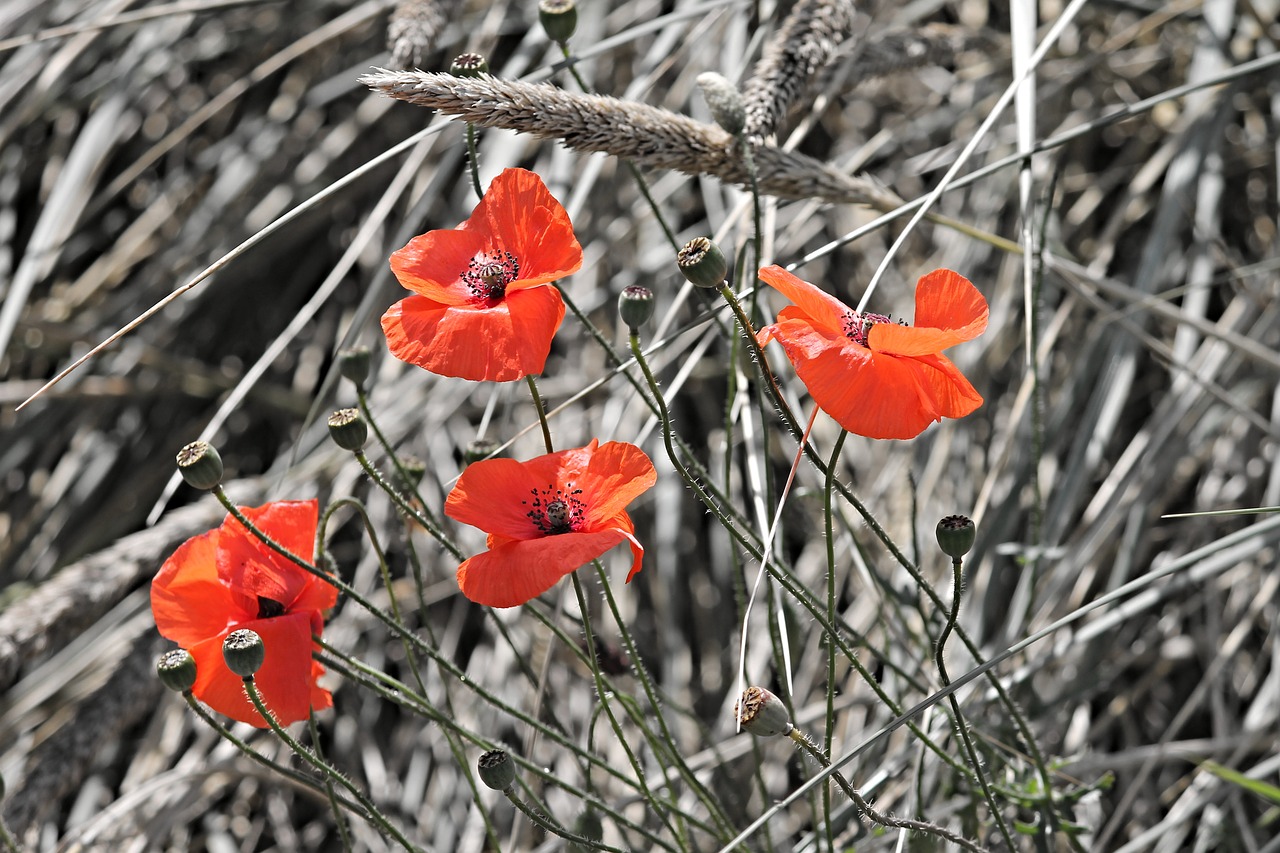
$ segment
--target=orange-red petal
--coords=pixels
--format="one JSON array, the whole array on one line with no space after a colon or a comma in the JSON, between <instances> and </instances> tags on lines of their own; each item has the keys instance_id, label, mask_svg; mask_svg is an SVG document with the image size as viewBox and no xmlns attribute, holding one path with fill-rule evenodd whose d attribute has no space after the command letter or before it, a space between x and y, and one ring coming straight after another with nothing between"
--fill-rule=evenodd
<instances>
[{"instance_id":1,"label":"orange-red petal","mask_svg":"<svg viewBox=\"0 0 1280 853\"><path fill-rule=\"evenodd\" d=\"M255 676L255 682L265 702L283 725L306 719L311 708L318 710L332 706L332 694L317 685L316 678L324 671L312 658L312 620L308 613L294 613L268 619L250 621L235 627L255 630L262 638L265 651L264 663ZM245 695L242 679L227 668L222 655L222 644L228 631L188 647L197 664L197 679L192 691L196 698L225 716L262 728L267 725Z\"/></svg>"},{"instance_id":2,"label":"orange-red petal","mask_svg":"<svg viewBox=\"0 0 1280 853\"><path fill-rule=\"evenodd\" d=\"M245 596L244 608L255 616L257 598L272 599L288 609L315 578L285 557L272 550L241 525L237 519L229 516L220 529L216 556L219 574L235 596ZM308 562L312 560L315 545L314 540L318 519L318 503L315 499L307 501L275 501L256 508L242 508L243 514L252 524L284 549Z\"/></svg>"},{"instance_id":3,"label":"orange-red petal","mask_svg":"<svg viewBox=\"0 0 1280 853\"><path fill-rule=\"evenodd\" d=\"M913 326L905 327L894 324L876 324L868 334L868 344L873 350L904 356L918 356L938 353L955 344L973 339L985 331L988 323L989 309L985 298L966 278L950 270L939 268L919 278L916 293L916 312Z\"/></svg>"},{"instance_id":4,"label":"orange-red petal","mask_svg":"<svg viewBox=\"0 0 1280 853\"><path fill-rule=\"evenodd\" d=\"M589 530L607 524L620 514L625 518L624 508L656 483L656 472L650 458L639 448L626 442L607 442L596 447L589 455L585 469L574 478L574 485L583 490L583 500L587 507L585 525Z\"/></svg>"},{"instance_id":5,"label":"orange-red petal","mask_svg":"<svg viewBox=\"0 0 1280 853\"><path fill-rule=\"evenodd\" d=\"M842 334L843 319L850 310L844 303L812 284L801 279L776 264L759 269L759 278L780 292L794 303L793 316L804 316L815 326Z\"/></svg>"},{"instance_id":6,"label":"orange-red petal","mask_svg":"<svg viewBox=\"0 0 1280 853\"><path fill-rule=\"evenodd\" d=\"M612 529L592 532L562 534L524 541L506 541L463 562L456 571L459 586L465 596L476 603L493 607L513 607L527 602L551 588L563 577L623 541L629 541L633 554L633 565L627 581L638 571L643 550L627 530Z\"/></svg>"},{"instance_id":7,"label":"orange-red petal","mask_svg":"<svg viewBox=\"0 0 1280 853\"><path fill-rule=\"evenodd\" d=\"M508 168L497 176L462 229L468 232L488 236L490 251L505 251L514 255L520 266L519 275L508 287L508 292L548 283L576 272L582 266L583 254L566 211L550 192L537 174L519 168Z\"/></svg>"},{"instance_id":8,"label":"orange-red petal","mask_svg":"<svg viewBox=\"0 0 1280 853\"><path fill-rule=\"evenodd\" d=\"M153 580L151 591L151 607L158 631L163 636L188 649L206 638L226 633L229 625L253 615L245 612L233 599L227 586L218 576L216 554L219 531L214 530L187 540L165 562Z\"/></svg>"},{"instance_id":9,"label":"orange-red petal","mask_svg":"<svg viewBox=\"0 0 1280 853\"><path fill-rule=\"evenodd\" d=\"M472 463L464 470L446 499L444 512L450 518L511 540L528 540L545 535L529 516L530 508L527 502L531 495L555 483L554 478L540 478L529 464L510 459L498 458Z\"/></svg>"},{"instance_id":10,"label":"orange-red petal","mask_svg":"<svg viewBox=\"0 0 1280 853\"><path fill-rule=\"evenodd\" d=\"M475 296L461 279L461 275L467 271L472 260L479 254L488 250L490 241L485 233L455 229L451 230L434 230L413 238L402 248L392 253L390 263L393 273L402 286L434 301L446 305L466 305L473 301Z\"/></svg>"},{"instance_id":11,"label":"orange-red petal","mask_svg":"<svg viewBox=\"0 0 1280 853\"><path fill-rule=\"evenodd\" d=\"M550 286L509 292L503 300L492 307L481 305L445 305L422 296L411 296L393 305L382 317L382 326L391 352L398 358L438 374L477 381L509 381L541 373L550 351L552 340L564 316L564 304L558 290Z\"/></svg>"}]
</instances>

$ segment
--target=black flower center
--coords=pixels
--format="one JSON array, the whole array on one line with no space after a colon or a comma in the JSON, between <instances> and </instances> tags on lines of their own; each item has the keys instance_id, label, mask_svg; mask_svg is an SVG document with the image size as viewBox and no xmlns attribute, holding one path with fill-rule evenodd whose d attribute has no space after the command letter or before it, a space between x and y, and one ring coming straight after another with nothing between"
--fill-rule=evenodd
<instances>
[{"instance_id":1,"label":"black flower center","mask_svg":"<svg viewBox=\"0 0 1280 853\"><path fill-rule=\"evenodd\" d=\"M519 262L512 253L506 251L481 254L473 258L461 278L470 291L473 301L484 303L488 306L492 306L504 299L506 287L519 276Z\"/></svg>"},{"instance_id":2,"label":"black flower center","mask_svg":"<svg viewBox=\"0 0 1280 853\"><path fill-rule=\"evenodd\" d=\"M285 614L285 606L281 602L259 595L258 597L258 618L263 619L274 618Z\"/></svg>"},{"instance_id":3,"label":"black flower center","mask_svg":"<svg viewBox=\"0 0 1280 853\"><path fill-rule=\"evenodd\" d=\"M554 535L572 532L577 529L585 514L585 506L579 496L583 493L581 489L572 489L572 484L568 484L564 489L551 486L545 489L537 489L531 490L532 499L521 502L529 508L526 515L544 535Z\"/></svg>"},{"instance_id":4,"label":"black flower center","mask_svg":"<svg viewBox=\"0 0 1280 853\"><path fill-rule=\"evenodd\" d=\"M878 323L888 323L895 322L890 315L883 315L869 312L860 314L851 310L846 312L842 320L842 330L848 338L865 347L869 346L868 339L871 328ZM905 320L898 320L897 323L904 326L908 325Z\"/></svg>"}]
</instances>

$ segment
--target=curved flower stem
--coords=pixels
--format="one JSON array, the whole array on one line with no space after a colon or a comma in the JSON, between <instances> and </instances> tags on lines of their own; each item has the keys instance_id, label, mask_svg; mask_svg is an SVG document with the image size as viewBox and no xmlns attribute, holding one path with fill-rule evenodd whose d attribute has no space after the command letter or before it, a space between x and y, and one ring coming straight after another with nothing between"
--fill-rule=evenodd
<instances>
[{"instance_id":1,"label":"curved flower stem","mask_svg":"<svg viewBox=\"0 0 1280 853\"><path fill-rule=\"evenodd\" d=\"M680 776L684 779L707 809L710 816L725 838L732 837L733 833L727 817L720 808L718 802L699 780L684 760L674 736L667 723L656 688L641 658L633 638L622 617L608 581L607 573L597 558L593 563L601 582L606 601L632 665L633 670L641 684L659 728L670 758ZM595 646L588 646L589 654ZM660 753L655 744L655 754Z\"/></svg>"},{"instance_id":2,"label":"curved flower stem","mask_svg":"<svg viewBox=\"0 0 1280 853\"><path fill-rule=\"evenodd\" d=\"M766 381L767 386L789 431L803 444L804 453L821 473L826 473L825 463L811 446L803 440L803 431L778 387L753 328L730 290L725 286L721 292L735 314L747 338ZM941 612L946 610L941 598L917 567L899 548L874 516L849 488L836 480L835 486L840 495L852 506L891 555L910 575L916 585ZM1009 695L995 673L988 670L984 675L1012 720L1035 767L1046 792L1052 792L1052 781L1042 754L1033 736L1025 717ZM952 629L978 664L986 662L977 645L957 623Z\"/></svg>"},{"instance_id":3,"label":"curved flower stem","mask_svg":"<svg viewBox=\"0 0 1280 853\"><path fill-rule=\"evenodd\" d=\"M185 691L182 695L190 707L202 720L247 757L266 768L317 794L323 795L327 792L313 779L292 768L280 764L255 750L220 722L201 706L190 691ZM335 792L334 796L342 806L358 813L362 807L355 802ZM360 815L368 819L367 815Z\"/></svg>"},{"instance_id":4,"label":"curved flower stem","mask_svg":"<svg viewBox=\"0 0 1280 853\"><path fill-rule=\"evenodd\" d=\"M936 836L976 853L987 853L984 848L944 827L929 822L898 818L878 812L860 795L856 788L837 770L831 774L834 780L854 804L858 811L873 822L886 827L905 829ZM826 770L831 764L829 758L797 728L793 727L787 735Z\"/></svg>"},{"instance_id":5,"label":"curved flower stem","mask_svg":"<svg viewBox=\"0 0 1280 853\"><path fill-rule=\"evenodd\" d=\"M501 792L511 803L537 825L548 832L572 843L592 849L607 851L611 853L625 853L625 851L571 832L562 826L549 816L525 802L517 795L513 785Z\"/></svg>"},{"instance_id":6,"label":"curved flower stem","mask_svg":"<svg viewBox=\"0 0 1280 853\"><path fill-rule=\"evenodd\" d=\"M571 572L570 577L578 602L588 655L588 660L596 686L598 697L634 772L641 793L683 849L686 849L684 832L677 831L667 813L667 804L659 800L648 784L643 766L629 744L609 701L611 693L607 688L595 652L596 645L588 611L588 604L584 590L576 572Z\"/></svg>"},{"instance_id":7,"label":"curved flower stem","mask_svg":"<svg viewBox=\"0 0 1280 853\"><path fill-rule=\"evenodd\" d=\"M466 130L466 135L468 158L468 167L473 187L478 199L482 199L484 194L480 181L478 166L478 154L476 142L476 129L472 123L467 123Z\"/></svg>"},{"instance_id":8,"label":"curved flower stem","mask_svg":"<svg viewBox=\"0 0 1280 853\"><path fill-rule=\"evenodd\" d=\"M554 452L550 431L545 409L534 378L531 374L526 377L541 429L545 447L548 454Z\"/></svg>"},{"instance_id":9,"label":"curved flower stem","mask_svg":"<svg viewBox=\"0 0 1280 853\"><path fill-rule=\"evenodd\" d=\"M464 559L461 550L430 520L406 500L403 494L388 481L380 471L373 465L362 451L356 451L353 455L367 474L392 500L400 510L410 517L420 525L453 556L460 561Z\"/></svg>"},{"instance_id":10,"label":"curved flower stem","mask_svg":"<svg viewBox=\"0 0 1280 853\"><path fill-rule=\"evenodd\" d=\"M842 429L835 443L828 463L823 496L827 567L827 618L832 624L836 624L836 601L835 540L833 527L832 496L836 469L848 432ZM827 681L825 719L822 753L829 763L832 749L832 739L835 728L835 704L836 650L833 643L827 643ZM823 786L823 806L829 841L831 837L830 807L830 786Z\"/></svg>"},{"instance_id":11,"label":"curved flower stem","mask_svg":"<svg viewBox=\"0 0 1280 853\"><path fill-rule=\"evenodd\" d=\"M345 818L339 805L333 782L327 775L324 779L325 791L334 815L343 850L348 852L352 850L351 840L348 831ZM308 728L315 753L320 759L325 760L320 747L319 731L314 711L308 714Z\"/></svg>"},{"instance_id":12,"label":"curved flower stem","mask_svg":"<svg viewBox=\"0 0 1280 853\"><path fill-rule=\"evenodd\" d=\"M369 405L363 388L357 388L357 400L360 411L372 429L376 438L391 461L404 488L417 502L420 509L413 517L421 523L418 516L427 519L431 524L425 527L431 535L444 543L439 532L442 524L430 511L426 502L414 484L414 479L404 467L393 447L380 429Z\"/></svg>"},{"instance_id":13,"label":"curved flower stem","mask_svg":"<svg viewBox=\"0 0 1280 853\"><path fill-rule=\"evenodd\" d=\"M982 768L982 759L977 750L968 731L968 727L955 694L951 693L947 698L951 707L957 733L964 747L991 814L1009 850L1017 849ZM943 629L939 636L935 649L935 659L943 688L949 686L951 682L945 666L944 653L946 641L956 625L962 590L962 559L953 557L953 600Z\"/></svg>"},{"instance_id":14,"label":"curved flower stem","mask_svg":"<svg viewBox=\"0 0 1280 853\"><path fill-rule=\"evenodd\" d=\"M716 503L710 500L699 483L680 463L676 457L671 442L672 428L665 402L641 350L637 336L631 335L631 349L643 372L659 408L663 429L663 436L668 455L675 469L733 537L758 561L763 561L763 553L734 527L726 522ZM901 714L901 708L883 689L836 630L834 624L794 580L770 561L764 567L798 603L806 608L842 652L850 664L895 714ZM914 722L908 722L910 730L952 767L969 776L968 770L938 746Z\"/></svg>"},{"instance_id":15,"label":"curved flower stem","mask_svg":"<svg viewBox=\"0 0 1280 853\"><path fill-rule=\"evenodd\" d=\"M423 850L411 843L377 808L359 788L331 765L319 758L289 734L264 704L252 676L243 679L246 694L257 710L273 731L291 750L306 762L343 787L354 797L367 812L372 823L383 832L395 839L406 850L419 851Z\"/></svg>"},{"instance_id":16,"label":"curved flower stem","mask_svg":"<svg viewBox=\"0 0 1280 853\"><path fill-rule=\"evenodd\" d=\"M374 691L388 700L425 716L434 723L486 751L501 745L461 726L456 716L443 714L410 687L381 671L325 645L325 654L318 657L321 662L350 680ZM655 846L675 853L674 847L587 792L572 785L543 767L511 752L511 757L526 771L549 783L554 783L570 794L612 816L617 822L642 835ZM502 705L481 691L482 697L521 722L537 728L550 739L590 765L594 765L623 783L634 786L634 781L600 758L587 752L559 732L547 730L546 725Z\"/></svg>"}]
</instances>

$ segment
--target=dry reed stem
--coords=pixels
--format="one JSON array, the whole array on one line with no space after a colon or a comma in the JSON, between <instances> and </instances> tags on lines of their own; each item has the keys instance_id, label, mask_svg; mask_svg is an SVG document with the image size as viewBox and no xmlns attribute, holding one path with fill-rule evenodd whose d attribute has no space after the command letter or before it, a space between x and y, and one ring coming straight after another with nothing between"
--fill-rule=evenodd
<instances>
[{"instance_id":1,"label":"dry reed stem","mask_svg":"<svg viewBox=\"0 0 1280 853\"><path fill-rule=\"evenodd\" d=\"M751 183L747 167L737 148L737 140L722 129L667 110L611 97L569 93L551 85L505 80L494 77L462 78L440 73L378 69L359 80L389 97L438 110L478 126L504 128L546 139L559 139L575 151L608 153L643 166L671 169L692 175L707 174L748 188ZM864 204L891 211L902 202L896 195L865 177L845 175L815 159L762 144L751 145L758 172L759 190L782 199L820 198L828 201Z\"/></svg>"},{"instance_id":2,"label":"dry reed stem","mask_svg":"<svg viewBox=\"0 0 1280 853\"><path fill-rule=\"evenodd\" d=\"M401 0L395 8L388 23L387 42L391 54L390 63L393 67L406 69L422 66L427 55L434 49L437 37L445 24L445 16L437 0Z\"/></svg>"},{"instance_id":3,"label":"dry reed stem","mask_svg":"<svg viewBox=\"0 0 1280 853\"><path fill-rule=\"evenodd\" d=\"M766 46L744 88L747 116L745 132L750 138L764 138L775 132L788 108L812 80L813 76L830 61L837 48L849 35L855 19L855 8L851 0L800 0Z\"/></svg>"}]
</instances>

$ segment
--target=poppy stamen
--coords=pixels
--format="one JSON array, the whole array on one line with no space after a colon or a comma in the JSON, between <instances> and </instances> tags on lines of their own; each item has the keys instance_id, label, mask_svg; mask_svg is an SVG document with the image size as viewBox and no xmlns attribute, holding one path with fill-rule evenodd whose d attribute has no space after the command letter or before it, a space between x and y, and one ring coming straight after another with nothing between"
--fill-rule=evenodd
<instances>
[{"instance_id":1,"label":"poppy stamen","mask_svg":"<svg viewBox=\"0 0 1280 853\"><path fill-rule=\"evenodd\" d=\"M583 489L563 489L549 487L543 490L532 490L533 500L521 502L532 508L525 514L545 536L572 532L577 529L585 515L585 505L578 496L582 494Z\"/></svg>"},{"instance_id":2,"label":"poppy stamen","mask_svg":"<svg viewBox=\"0 0 1280 853\"><path fill-rule=\"evenodd\" d=\"M505 295L506 286L519 277L519 262L510 251L479 254L469 262L468 269L461 275L461 279L466 285L475 301L491 306L501 302Z\"/></svg>"},{"instance_id":3,"label":"poppy stamen","mask_svg":"<svg viewBox=\"0 0 1280 853\"><path fill-rule=\"evenodd\" d=\"M891 315L883 315L869 312L860 314L853 311L847 311L842 319L842 330L849 339L865 347L869 346L868 341L869 332L873 326L879 323L888 323L893 322ZM902 325L908 325L903 321L897 321Z\"/></svg>"}]
</instances>

